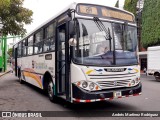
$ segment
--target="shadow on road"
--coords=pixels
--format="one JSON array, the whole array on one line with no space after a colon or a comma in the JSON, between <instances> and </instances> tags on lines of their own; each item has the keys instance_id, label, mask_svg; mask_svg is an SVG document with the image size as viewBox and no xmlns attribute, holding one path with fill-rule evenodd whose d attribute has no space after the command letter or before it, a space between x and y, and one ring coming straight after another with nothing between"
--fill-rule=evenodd
<instances>
[{"instance_id":1,"label":"shadow on road","mask_svg":"<svg viewBox=\"0 0 160 120\"><path fill-rule=\"evenodd\" d=\"M135 107L131 105L124 102L122 102L123 99L129 99L127 98L121 98L121 101L120 101L118 100L109 101L105 101L89 103L73 103L75 104L67 102L63 99L61 98L57 98L58 103L54 103L52 104L57 104L64 108L67 111L75 111L76 113L76 110L78 114L81 113L79 114L84 114L84 116L89 109L90 113L92 111L94 114L96 110L100 111L105 110L107 113L107 109L109 111L115 111L119 110L117 111L131 110L131 111L136 109ZM24 85L25 86L31 89L40 95L46 98L47 99L48 99L47 94L42 90L30 84L25 82ZM19 82L16 78L15 82ZM49 99L48 102L50 102ZM79 112L80 111L82 112Z\"/></svg>"}]
</instances>

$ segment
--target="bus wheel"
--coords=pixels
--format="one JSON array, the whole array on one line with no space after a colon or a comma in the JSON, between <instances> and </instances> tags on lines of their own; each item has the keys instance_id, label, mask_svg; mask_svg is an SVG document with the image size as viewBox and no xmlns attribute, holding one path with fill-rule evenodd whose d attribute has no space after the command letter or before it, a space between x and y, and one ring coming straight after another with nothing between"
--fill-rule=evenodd
<instances>
[{"instance_id":1,"label":"bus wheel","mask_svg":"<svg viewBox=\"0 0 160 120\"><path fill-rule=\"evenodd\" d=\"M160 73L159 72L155 72L154 75L154 76L156 80L156 81L160 81Z\"/></svg>"},{"instance_id":2,"label":"bus wheel","mask_svg":"<svg viewBox=\"0 0 160 120\"><path fill-rule=\"evenodd\" d=\"M160 77L155 77L156 81L160 81Z\"/></svg>"},{"instance_id":3,"label":"bus wheel","mask_svg":"<svg viewBox=\"0 0 160 120\"><path fill-rule=\"evenodd\" d=\"M52 81L50 80L48 84L48 89L47 87L48 92L48 96L51 102L52 102L56 103L56 99L57 99L55 95L54 96L54 92L53 88L54 86Z\"/></svg>"}]
</instances>

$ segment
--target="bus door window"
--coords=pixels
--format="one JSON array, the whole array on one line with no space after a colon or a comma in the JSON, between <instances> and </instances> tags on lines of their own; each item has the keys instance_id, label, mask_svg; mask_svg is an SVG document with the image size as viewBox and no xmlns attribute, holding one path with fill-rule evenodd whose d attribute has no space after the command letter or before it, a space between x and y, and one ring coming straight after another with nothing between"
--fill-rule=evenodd
<instances>
[{"instance_id":1,"label":"bus door window","mask_svg":"<svg viewBox=\"0 0 160 120\"><path fill-rule=\"evenodd\" d=\"M58 64L59 78L58 82L59 86L59 92L60 92L64 93L65 91L65 64L66 66L65 59L65 43L66 39L65 41L66 36L64 35L66 35L66 31L65 28L66 28L65 24L61 26L60 26L58 30L58 45L57 43L58 50L57 48L58 55L57 53L58 57L57 55L58 59Z\"/></svg>"},{"instance_id":2,"label":"bus door window","mask_svg":"<svg viewBox=\"0 0 160 120\"><path fill-rule=\"evenodd\" d=\"M60 29L59 34L59 44L60 48L59 48L61 52L60 53L61 57L60 57L62 61L64 61L65 59L65 29L61 28L63 29ZM65 66L64 65L65 63L66 62L62 62L61 65L62 66L64 66L63 68L62 69L62 74L66 73L65 72Z\"/></svg>"},{"instance_id":3,"label":"bus door window","mask_svg":"<svg viewBox=\"0 0 160 120\"><path fill-rule=\"evenodd\" d=\"M62 49L62 59L65 60L64 58L65 54L65 30L63 29L61 29L59 33L60 43L61 48L59 49Z\"/></svg>"}]
</instances>

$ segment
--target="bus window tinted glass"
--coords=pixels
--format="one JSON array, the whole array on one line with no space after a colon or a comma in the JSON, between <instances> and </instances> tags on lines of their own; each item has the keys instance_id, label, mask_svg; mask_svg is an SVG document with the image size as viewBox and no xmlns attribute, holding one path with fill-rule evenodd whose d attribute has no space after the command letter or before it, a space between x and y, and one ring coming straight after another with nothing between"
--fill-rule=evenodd
<instances>
[{"instance_id":1,"label":"bus window tinted glass","mask_svg":"<svg viewBox=\"0 0 160 120\"><path fill-rule=\"evenodd\" d=\"M18 48L18 57L21 57L22 47L22 43L19 43Z\"/></svg>"},{"instance_id":2,"label":"bus window tinted glass","mask_svg":"<svg viewBox=\"0 0 160 120\"><path fill-rule=\"evenodd\" d=\"M33 53L33 36L30 36L28 39L28 55L32 55Z\"/></svg>"},{"instance_id":3,"label":"bus window tinted glass","mask_svg":"<svg viewBox=\"0 0 160 120\"><path fill-rule=\"evenodd\" d=\"M27 52L27 45L26 40L23 40L22 43L22 56L26 56Z\"/></svg>"},{"instance_id":4,"label":"bus window tinted glass","mask_svg":"<svg viewBox=\"0 0 160 120\"><path fill-rule=\"evenodd\" d=\"M50 25L46 28L45 29L45 37L43 50L44 52L51 51L55 50L55 30L56 24L55 23Z\"/></svg>"},{"instance_id":5,"label":"bus window tinted glass","mask_svg":"<svg viewBox=\"0 0 160 120\"><path fill-rule=\"evenodd\" d=\"M43 43L42 38L43 40L43 31L42 30L36 34L35 35L35 39L34 48L34 52L35 54L40 53L42 53Z\"/></svg>"}]
</instances>

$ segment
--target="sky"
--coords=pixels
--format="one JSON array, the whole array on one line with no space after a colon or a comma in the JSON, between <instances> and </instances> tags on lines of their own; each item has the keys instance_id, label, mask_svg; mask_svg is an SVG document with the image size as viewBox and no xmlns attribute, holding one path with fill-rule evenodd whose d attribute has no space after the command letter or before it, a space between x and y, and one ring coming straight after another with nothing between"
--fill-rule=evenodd
<instances>
[{"instance_id":1,"label":"sky","mask_svg":"<svg viewBox=\"0 0 160 120\"><path fill-rule=\"evenodd\" d=\"M29 25L25 25L25 29L27 29L27 33L30 33L32 31L44 22L52 17L58 13L69 5L74 2L88 3L92 3L108 6L115 6L115 5L117 1L118 0L24 0L24 2L23 6L27 8L28 8L33 11L33 17L32 15L33 20L31 24ZM123 7L124 0L119 0L120 8L124 8Z\"/></svg>"},{"instance_id":2,"label":"sky","mask_svg":"<svg viewBox=\"0 0 160 120\"><path fill-rule=\"evenodd\" d=\"M23 7L27 8L33 11L33 17L32 15L33 20L31 24L27 25L25 25L25 29L27 30L27 34L31 32L46 21L47 20L51 18L58 13L64 9L72 3L74 2L81 3L92 3L107 6L115 6L117 0L24 0ZM17 39L9 40L8 41L8 48L11 48L13 44L13 42L15 43L19 41L18 37ZM119 5L122 10L123 6L125 0L119 0Z\"/></svg>"}]
</instances>

